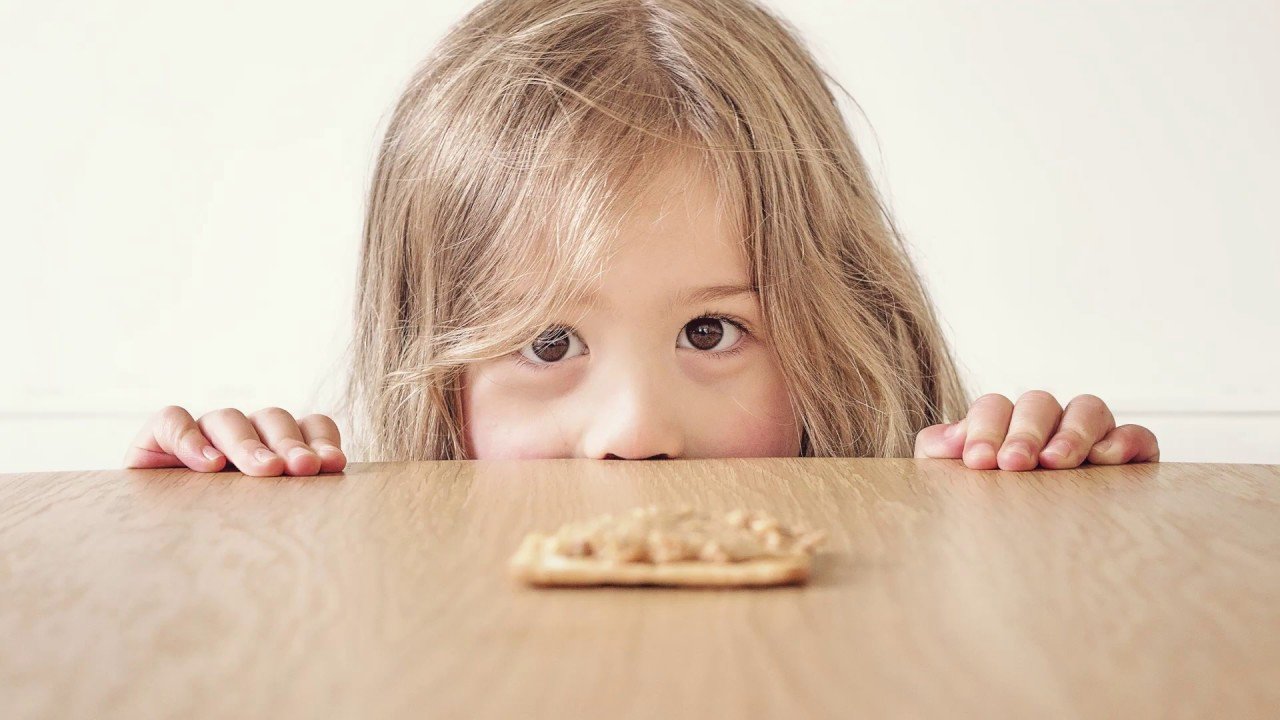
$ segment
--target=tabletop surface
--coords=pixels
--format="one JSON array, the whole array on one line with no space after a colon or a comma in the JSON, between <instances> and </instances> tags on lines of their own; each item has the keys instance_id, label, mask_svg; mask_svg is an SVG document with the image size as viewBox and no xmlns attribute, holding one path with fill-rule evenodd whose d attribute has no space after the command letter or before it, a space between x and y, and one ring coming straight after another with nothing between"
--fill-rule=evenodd
<instances>
[{"instance_id":1,"label":"tabletop surface","mask_svg":"<svg viewBox=\"0 0 1280 720\"><path fill-rule=\"evenodd\" d=\"M171 470L128 470L0 475L0 716L17 717L808 717L904 716L923 717L1271 717L1280 705L1280 466L1163 464L1022 473L966 470L955 461L779 458L640 462L572 460L367 463L330 476L265 478ZM552 530L563 522L652 503L710 509L753 508L830 532L807 585L769 589L527 588L510 579L505 564L526 532Z\"/></svg>"}]
</instances>

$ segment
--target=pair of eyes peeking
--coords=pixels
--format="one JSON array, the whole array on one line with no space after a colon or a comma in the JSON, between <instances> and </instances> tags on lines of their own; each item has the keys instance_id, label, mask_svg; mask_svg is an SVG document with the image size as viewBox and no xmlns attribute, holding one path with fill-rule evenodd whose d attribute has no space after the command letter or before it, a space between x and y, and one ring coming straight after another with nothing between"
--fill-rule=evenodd
<instances>
[{"instance_id":1,"label":"pair of eyes peeking","mask_svg":"<svg viewBox=\"0 0 1280 720\"><path fill-rule=\"evenodd\" d=\"M751 334L743 321L721 315L705 314L685 324L677 336L677 347L699 350L711 356L719 358L734 356L740 353L746 338ZM577 357L583 347L582 342L571 329L561 326L555 326L543 332L531 343L522 348L514 357L521 363L540 369L553 366L568 358ZM570 356L570 351L579 351Z\"/></svg>"}]
</instances>

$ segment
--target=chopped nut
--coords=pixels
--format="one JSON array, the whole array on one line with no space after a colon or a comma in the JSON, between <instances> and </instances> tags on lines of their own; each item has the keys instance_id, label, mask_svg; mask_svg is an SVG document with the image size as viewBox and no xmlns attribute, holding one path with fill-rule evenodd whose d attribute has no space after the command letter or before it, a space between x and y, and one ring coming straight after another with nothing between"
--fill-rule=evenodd
<instances>
[{"instance_id":1,"label":"chopped nut","mask_svg":"<svg viewBox=\"0 0 1280 720\"><path fill-rule=\"evenodd\" d=\"M698 558L702 560L716 562L727 562L731 559L718 542L714 540L710 540L705 543L700 550Z\"/></svg>"},{"instance_id":2,"label":"chopped nut","mask_svg":"<svg viewBox=\"0 0 1280 720\"><path fill-rule=\"evenodd\" d=\"M766 516L753 519L750 523L750 529L757 532L765 532L771 530L775 530L780 526L777 520Z\"/></svg>"},{"instance_id":3,"label":"chopped nut","mask_svg":"<svg viewBox=\"0 0 1280 720\"><path fill-rule=\"evenodd\" d=\"M745 529L748 527L748 516L746 512L740 509L736 509L726 514L725 521L732 526Z\"/></svg>"},{"instance_id":4,"label":"chopped nut","mask_svg":"<svg viewBox=\"0 0 1280 720\"><path fill-rule=\"evenodd\" d=\"M691 549L677 536L671 533L653 529L648 536L648 548L650 559L656 563L671 562L686 559L692 555Z\"/></svg>"},{"instance_id":5,"label":"chopped nut","mask_svg":"<svg viewBox=\"0 0 1280 720\"><path fill-rule=\"evenodd\" d=\"M587 546L584 540L580 538L574 538L557 535L550 538L550 547L552 551L558 554L571 557L578 557L587 555Z\"/></svg>"}]
</instances>

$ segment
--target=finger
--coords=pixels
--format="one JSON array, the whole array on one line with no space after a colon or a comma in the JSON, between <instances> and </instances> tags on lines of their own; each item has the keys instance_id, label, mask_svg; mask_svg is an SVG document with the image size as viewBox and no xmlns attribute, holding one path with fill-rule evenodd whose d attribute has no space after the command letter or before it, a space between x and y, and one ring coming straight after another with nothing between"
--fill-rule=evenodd
<instances>
[{"instance_id":1,"label":"finger","mask_svg":"<svg viewBox=\"0 0 1280 720\"><path fill-rule=\"evenodd\" d=\"M1074 468L1084 462L1093 445L1115 427L1114 418L1109 408L1098 397L1091 395L1081 395L1071 400L1064 411L1058 428L1048 444L1040 454L1040 464L1047 468L1057 469Z\"/></svg>"},{"instance_id":2,"label":"finger","mask_svg":"<svg viewBox=\"0 0 1280 720\"><path fill-rule=\"evenodd\" d=\"M285 474L293 476L313 475L320 470L321 459L304 440L296 421L291 414L279 407L268 407L251 414L248 418L260 439L276 454L285 460Z\"/></svg>"},{"instance_id":3,"label":"finger","mask_svg":"<svg viewBox=\"0 0 1280 720\"><path fill-rule=\"evenodd\" d=\"M1152 431L1140 425L1127 424L1116 427L1112 430L1091 448L1088 457L1090 463L1101 465L1113 465L1134 462L1154 462L1159 460L1158 442Z\"/></svg>"},{"instance_id":4,"label":"finger","mask_svg":"<svg viewBox=\"0 0 1280 720\"><path fill-rule=\"evenodd\" d=\"M124 458L124 468L137 468L187 467L197 471L216 472L224 467L226 459L200 431L196 423L188 411L181 407L170 405L162 409L149 419L132 443Z\"/></svg>"},{"instance_id":5,"label":"finger","mask_svg":"<svg viewBox=\"0 0 1280 720\"><path fill-rule=\"evenodd\" d=\"M1014 405L1008 430L998 455L998 465L1001 469L1019 471L1031 470L1038 466L1038 456L1055 429L1062 413L1062 408L1052 395L1044 391L1034 390L1022 394Z\"/></svg>"},{"instance_id":6,"label":"finger","mask_svg":"<svg viewBox=\"0 0 1280 720\"><path fill-rule=\"evenodd\" d=\"M981 397L972 404L967 417L968 423L967 435L963 450L963 461L966 466L975 469L993 469L997 467L996 449L1002 444L1009 426L1013 405L1005 396L998 394L989 394Z\"/></svg>"},{"instance_id":7,"label":"finger","mask_svg":"<svg viewBox=\"0 0 1280 720\"><path fill-rule=\"evenodd\" d=\"M299 420L298 425L305 441L318 455L323 460L319 472L323 473L343 471L347 460L340 447L341 442L339 428L331 418L320 414L311 414Z\"/></svg>"},{"instance_id":8,"label":"finger","mask_svg":"<svg viewBox=\"0 0 1280 720\"><path fill-rule=\"evenodd\" d=\"M917 434L914 451L914 458L933 458L956 459L961 458L965 439L966 421L962 420L957 422L932 425L923 429Z\"/></svg>"},{"instance_id":9,"label":"finger","mask_svg":"<svg viewBox=\"0 0 1280 720\"><path fill-rule=\"evenodd\" d=\"M253 476L275 476L281 473L285 465L283 460L263 444L255 429L243 413L234 408L224 408L203 415L197 422L203 433L216 447L222 451L241 473Z\"/></svg>"}]
</instances>

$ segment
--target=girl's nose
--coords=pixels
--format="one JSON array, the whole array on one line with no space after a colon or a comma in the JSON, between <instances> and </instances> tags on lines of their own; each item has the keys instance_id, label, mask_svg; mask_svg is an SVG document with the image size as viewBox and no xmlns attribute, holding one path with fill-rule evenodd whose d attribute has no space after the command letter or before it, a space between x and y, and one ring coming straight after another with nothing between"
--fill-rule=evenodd
<instances>
[{"instance_id":1,"label":"girl's nose","mask_svg":"<svg viewBox=\"0 0 1280 720\"><path fill-rule=\"evenodd\" d=\"M682 442L674 425L662 417L652 408L629 410L621 408L617 402L599 407L589 425L586 433L585 452L586 457L600 459L668 459L680 457Z\"/></svg>"},{"instance_id":2,"label":"girl's nose","mask_svg":"<svg viewBox=\"0 0 1280 720\"><path fill-rule=\"evenodd\" d=\"M589 402L586 407L587 416L582 443L583 456L598 459L669 459L681 457L684 451L684 437L671 387L649 371L639 369L638 375L601 384L602 396L597 402Z\"/></svg>"}]
</instances>

